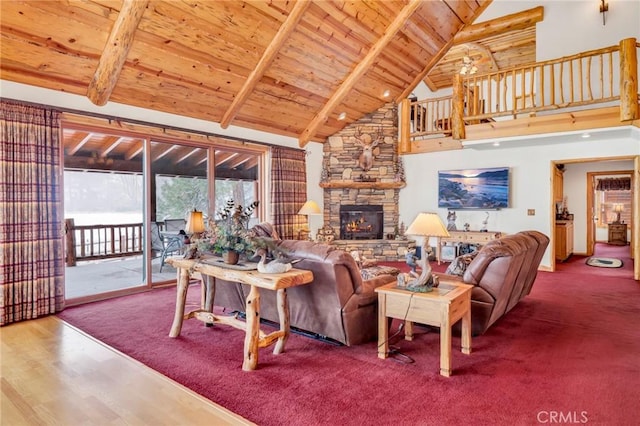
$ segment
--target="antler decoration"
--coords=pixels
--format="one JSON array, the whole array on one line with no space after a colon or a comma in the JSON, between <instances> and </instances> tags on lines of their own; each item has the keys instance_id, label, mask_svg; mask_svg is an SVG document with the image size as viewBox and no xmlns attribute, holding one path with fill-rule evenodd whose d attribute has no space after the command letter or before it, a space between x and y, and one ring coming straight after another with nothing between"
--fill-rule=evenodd
<instances>
[{"instance_id":1,"label":"antler decoration","mask_svg":"<svg viewBox=\"0 0 640 426\"><path fill-rule=\"evenodd\" d=\"M383 133L382 127L378 129L375 140L374 141L369 133L362 133L362 128L357 128L356 131L355 138L356 144L363 148L358 160L358 165L366 172L370 170L373 167L374 149L382 141Z\"/></svg>"}]
</instances>

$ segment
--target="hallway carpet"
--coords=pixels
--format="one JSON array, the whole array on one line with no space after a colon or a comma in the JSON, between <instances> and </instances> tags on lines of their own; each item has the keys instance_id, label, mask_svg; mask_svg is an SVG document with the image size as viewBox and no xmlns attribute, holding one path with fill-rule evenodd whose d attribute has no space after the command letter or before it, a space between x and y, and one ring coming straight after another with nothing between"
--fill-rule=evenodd
<instances>
[{"instance_id":1,"label":"hallway carpet","mask_svg":"<svg viewBox=\"0 0 640 426\"><path fill-rule=\"evenodd\" d=\"M540 272L531 294L481 336L473 338L473 351L470 356L460 353L460 339L453 337L453 376L447 379L439 374L439 334L420 327L413 343L395 338L392 344L413 363L377 359L375 342L353 347L335 346L298 335L290 336L285 354L274 356L269 348L260 350L259 369L253 372L242 372L243 332L224 326L207 328L195 320L186 320L180 337L173 339L168 337L174 311L175 287L66 309L59 316L71 324L250 420L260 425L462 425L532 425L542 423L584 423L600 425L637 425L640 410L640 284L632 279L632 260L623 255L597 252L599 256L623 257L624 267L616 269L587 267L584 257L574 256L552 273ZM190 309L198 306L198 287L193 285L189 292Z\"/></svg>"}]
</instances>

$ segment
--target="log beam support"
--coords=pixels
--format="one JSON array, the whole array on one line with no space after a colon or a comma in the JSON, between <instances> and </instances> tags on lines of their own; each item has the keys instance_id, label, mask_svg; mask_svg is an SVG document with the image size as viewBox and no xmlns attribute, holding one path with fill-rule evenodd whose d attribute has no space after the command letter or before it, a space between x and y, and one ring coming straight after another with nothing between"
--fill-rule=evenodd
<instances>
[{"instance_id":1,"label":"log beam support","mask_svg":"<svg viewBox=\"0 0 640 426\"><path fill-rule=\"evenodd\" d=\"M636 38L629 38L620 41L620 120L625 121L634 120L639 118L638 103L638 92L637 69L638 64L637 55Z\"/></svg>"},{"instance_id":2,"label":"log beam support","mask_svg":"<svg viewBox=\"0 0 640 426\"><path fill-rule=\"evenodd\" d=\"M105 105L117 83L121 71L133 42L134 36L138 25L150 0L124 0L121 10L115 22L98 64L97 68L88 88L87 95L90 100L95 104L99 106Z\"/></svg>"}]
</instances>

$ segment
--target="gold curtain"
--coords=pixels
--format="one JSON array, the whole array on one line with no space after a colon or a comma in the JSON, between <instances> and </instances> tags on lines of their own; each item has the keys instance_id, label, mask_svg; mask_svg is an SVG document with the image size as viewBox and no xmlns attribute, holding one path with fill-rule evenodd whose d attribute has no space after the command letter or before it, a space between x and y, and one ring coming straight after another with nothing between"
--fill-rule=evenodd
<instances>
[{"instance_id":1,"label":"gold curtain","mask_svg":"<svg viewBox=\"0 0 640 426\"><path fill-rule=\"evenodd\" d=\"M61 179L62 170L59 137L59 113L53 110L1 100L0 105L0 289L1 325L51 314L64 309L64 250L62 230Z\"/></svg>"}]
</instances>

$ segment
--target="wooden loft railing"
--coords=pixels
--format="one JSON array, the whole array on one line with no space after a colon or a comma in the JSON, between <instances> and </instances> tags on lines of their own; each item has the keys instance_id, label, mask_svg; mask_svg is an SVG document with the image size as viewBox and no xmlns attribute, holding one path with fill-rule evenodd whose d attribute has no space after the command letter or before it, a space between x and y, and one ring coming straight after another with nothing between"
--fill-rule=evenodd
<instances>
[{"instance_id":1,"label":"wooden loft railing","mask_svg":"<svg viewBox=\"0 0 640 426\"><path fill-rule=\"evenodd\" d=\"M454 76L452 96L424 100L406 99L402 101L399 152L403 154L462 148L462 140L471 140L616 126L633 124L638 126L639 113L638 78L638 44L634 37L620 41L619 45L501 71L464 77L460 75ZM558 119L557 114L565 114L567 118Z\"/></svg>"}]
</instances>

